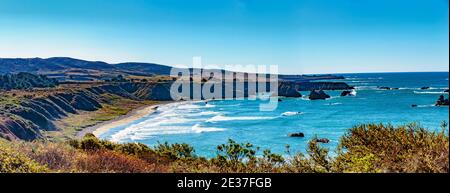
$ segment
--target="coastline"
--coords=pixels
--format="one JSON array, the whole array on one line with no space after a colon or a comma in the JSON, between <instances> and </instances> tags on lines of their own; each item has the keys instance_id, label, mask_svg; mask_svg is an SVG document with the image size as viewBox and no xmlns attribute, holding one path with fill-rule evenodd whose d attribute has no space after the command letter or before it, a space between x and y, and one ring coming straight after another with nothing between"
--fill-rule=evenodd
<instances>
[{"instance_id":1,"label":"coastline","mask_svg":"<svg viewBox=\"0 0 450 193\"><path fill-rule=\"evenodd\" d=\"M128 124L141 118L147 115L152 114L156 112L156 108L162 105L173 103L178 101L161 101L156 104L143 106L132 110L126 114L118 117L111 120L102 122L90 127L85 128L77 133L75 137L78 138L82 138L85 134L90 133L94 134L97 138L98 137L111 129L118 127L122 125Z\"/></svg>"}]
</instances>

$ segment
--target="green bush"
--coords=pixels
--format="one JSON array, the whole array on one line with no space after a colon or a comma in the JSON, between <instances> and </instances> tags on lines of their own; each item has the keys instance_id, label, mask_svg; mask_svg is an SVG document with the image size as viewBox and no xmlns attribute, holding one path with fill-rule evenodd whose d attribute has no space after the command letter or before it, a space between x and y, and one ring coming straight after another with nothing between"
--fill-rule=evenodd
<instances>
[{"instance_id":1,"label":"green bush","mask_svg":"<svg viewBox=\"0 0 450 193\"><path fill-rule=\"evenodd\" d=\"M449 141L447 124L443 124L442 130L438 132L431 132L415 124L395 127L391 125L375 124L354 126L341 139L335 155L329 156L329 150L320 146L316 139L310 140L306 155L300 153L291 155L288 147L288 156L284 157L278 154L274 154L269 150L264 150L259 154L259 148L247 143L239 143L230 139L224 144L217 146L217 156L211 159L195 155L194 148L186 144L178 144L160 143L153 148L140 143L128 143L120 144L98 139L90 133L80 140L71 140L68 145L46 142L21 143L0 141L0 172L247 172L284 172L307 173L339 173L343 172L360 173L393 172L432 172L449 173ZM6 144L25 144L23 145L4 145Z\"/></svg>"},{"instance_id":2,"label":"green bush","mask_svg":"<svg viewBox=\"0 0 450 193\"><path fill-rule=\"evenodd\" d=\"M446 128L446 123L440 132L432 132L428 131L416 124L411 124L403 126L395 127L391 125L375 124L368 124L354 127L341 139L335 165L338 172L412 172L449 172L449 137L445 134Z\"/></svg>"},{"instance_id":3,"label":"green bush","mask_svg":"<svg viewBox=\"0 0 450 193\"><path fill-rule=\"evenodd\" d=\"M10 148L6 146L1 144L3 142L0 142L0 173L38 173L47 172L48 170L46 167L41 165L22 154L14 151L10 149Z\"/></svg>"}]
</instances>

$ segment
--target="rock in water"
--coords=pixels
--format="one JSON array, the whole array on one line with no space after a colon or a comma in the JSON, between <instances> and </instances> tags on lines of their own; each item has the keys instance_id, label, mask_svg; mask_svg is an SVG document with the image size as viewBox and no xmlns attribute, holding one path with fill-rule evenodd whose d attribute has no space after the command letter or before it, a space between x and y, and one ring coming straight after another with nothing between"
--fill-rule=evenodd
<instances>
[{"instance_id":1,"label":"rock in water","mask_svg":"<svg viewBox=\"0 0 450 193\"><path fill-rule=\"evenodd\" d=\"M449 101L448 97L446 100L444 96L445 95L440 95L439 99L437 100L435 106L449 106Z\"/></svg>"},{"instance_id":2,"label":"rock in water","mask_svg":"<svg viewBox=\"0 0 450 193\"><path fill-rule=\"evenodd\" d=\"M298 132L300 133L291 133L287 135L290 137L304 137L304 133Z\"/></svg>"},{"instance_id":3,"label":"rock in water","mask_svg":"<svg viewBox=\"0 0 450 193\"><path fill-rule=\"evenodd\" d=\"M443 91L449 93L449 89L445 90Z\"/></svg>"},{"instance_id":4,"label":"rock in water","mask_svg":"<svg viewBox=\"0 0 450 193\"><path fill-rule=\"evenodd\" d=\"M309 99L312 100L323 100L331 97L322 90L313 90L310 92Z\"/></svg>"},{"instance_id":5,"label":"rock in water","mask_svg":"<svg viewBox=\"0 0 450 193\"><path fill-rule=\"evenodd\" d=\"M382 86L380 87L378 87L378 89L385 90L391 90L391 88L390 87Z\"/></svg>"},{"instance_id":6,"label":"rock in water","mask_svg":"<svg viewBox=\"0 0 450 193\"><path fill-rule=\"evenodd\" d=\"M342 92L340 96L355 96L356 94L356 92L354 91L348 90L346 90Z\"/></svg>"},{"instance_id":7,"label":"rock in water","mask_svg":"<svg viewBox=\"0 0 450 193\"><path fill-rule=\"evenodd\" d=\"M320 139L316 139L316 142L321 143L329 143L330 140L326 138L322 138Z\"/></svg>"},{"instance_id":8,"label":"rock in water","mask_svg":"<svg viewBox=\"0 0 450 193\"><path fill-rule=\"evenodd\" d=\"M430 87L426 86L425 87L421 87L421 91L422 90L430 89Z\"/></svg>"}]
</instances>

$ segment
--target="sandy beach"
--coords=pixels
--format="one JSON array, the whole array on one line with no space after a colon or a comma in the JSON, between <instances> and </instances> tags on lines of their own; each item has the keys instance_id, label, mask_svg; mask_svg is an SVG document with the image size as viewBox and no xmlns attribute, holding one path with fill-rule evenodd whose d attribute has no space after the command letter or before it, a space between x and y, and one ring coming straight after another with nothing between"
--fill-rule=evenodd
<instances>
[{"instance_id":1,"label":"sandy beach","mask_svg":"<svg viewBox=\"0 0 450 193\"><path fill-rule=\"evenodd\" d=\"M151 114L155 112L159 106L175 102L176 101L163 101L159 103L154 105L140 107L129 112L128 114L120 116L114 119L108 121L102 122L94 126L86 128L76 134L77 139L78 138L82 138L85 134L90 133L91 133L98 137L109 130L118 127L122 125L128 124L145 116Z\"/></svg>"}]
</instances>

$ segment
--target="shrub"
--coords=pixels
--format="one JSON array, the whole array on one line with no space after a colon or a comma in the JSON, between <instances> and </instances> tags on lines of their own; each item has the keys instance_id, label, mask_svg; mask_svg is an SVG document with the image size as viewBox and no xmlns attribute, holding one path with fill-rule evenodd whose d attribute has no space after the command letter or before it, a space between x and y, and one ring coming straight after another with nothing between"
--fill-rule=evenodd
<instances>
[{"instance_id":1,"label":"shrub","mask_svg":"<svg viewBox=\"0 0 450 193\"><path fill-rule=\"evenodd\" d=\"M339 147L339 155L337 156L336 167L336 171L345 171L368 172L378 171L389 172L449 172L449 137L445 133L445 127L439 132L430 132L421 127L416 124L412 124L404 126L394 127L392 125L374 124L367 124L354 127L350 129L349 133L342 137Z\"/></svg>"},{"instance_id":2,"label":"shrub","mask_svg":"<svg viewBox=\"0 0 450 193\"><path fill-rule=\"evenodd\" d=\"M0 141L0 173L39 173L46 172L49 170L44 166L40 165L34 161L30 159L24 155L18 152L16 152L12 150L8 147L4 145L3 146Z\"/></svg>"},{"instance_id":3,"label":"shrub","mask_svg":"<svg viewBox=\"0 0 450 193\"><path fill-rule=\"evenodd\" d=\"M38 142L34 142L29 145L20 147L26 152L27 156L40 164L47 166L51 170L57 172L77 172L76 163L77 158L81 156L81 152L78 152L77 150L70 147L65 144L59 143Z\"/></svg>"},{"instance_id":4,"label":"shrub","mask_svg":"<svg viewBox=\"0 0 450 193\"><path fill-rule=\"evenodd\" d=\"M77 162L77 166L79 169L81 171L93 173L132 173L155 172L155 166L133 156L125 155L117 152L109 151L97 151L95 152L91 152L87 154L83 157L80 157Z\"/></svg>"},{"instance_id":5,"label":"shrub","mask_svg":"<svg viewBox=\"0 0 450 193\"><path fill-rule=\"evenodd\" d=\"M161 155L168 158L172 160L182 159L191 158L195 157L194 153L194 149L193 147L189 145L184 143L180 144L176 143L174 144L170 144L166 143L160 143L155 147L155 151Z\"/></svg>"},{"instance_id":6,"label":"shrub","mask_svg":"<svg viewBox=\"0 0 450 193\"><path fill-rule=\"evenodd\" d=\"M233 171L240 171L244 170L249 165L254 165L256 161L255 155L258 148L254 148L252 144L248 143L244 144L240 144L229 138L228 143L217 146L217 156L211 160L212 163L220 168L224 171L228 172Z\"/></svg>"}]
</instances>

